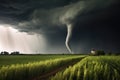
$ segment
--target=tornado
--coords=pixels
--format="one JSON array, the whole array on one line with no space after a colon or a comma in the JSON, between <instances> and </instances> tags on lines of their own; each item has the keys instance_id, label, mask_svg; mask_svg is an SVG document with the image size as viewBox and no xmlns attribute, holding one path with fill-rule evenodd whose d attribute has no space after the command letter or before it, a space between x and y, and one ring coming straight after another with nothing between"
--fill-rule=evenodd
<instances>
[{"instance_id":1,"label":"tornado","mask_svg":"<svg viewBox=\"0 0 120 80\"><path fill-rule=\"evenodd\" d=\"M72 24L67 24L67 34L65 44L67 48L70 53L73 53L70 46L70 40L72 35L72 31L73 27L72 29Z\"/></svg>"}]
</instances>

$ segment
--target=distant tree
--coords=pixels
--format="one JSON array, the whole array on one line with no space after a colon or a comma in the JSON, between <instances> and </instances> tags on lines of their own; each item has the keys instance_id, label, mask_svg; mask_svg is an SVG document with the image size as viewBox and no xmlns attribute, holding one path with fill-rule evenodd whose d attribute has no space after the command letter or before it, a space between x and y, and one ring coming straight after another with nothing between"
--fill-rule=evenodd
<instances>
[{"instance_id":1,"label":"distant tree","mask_svg":"<svg viewBox=\"0 0 120 80\"><path fill-rule=\"evenodd\" d=\"M115 53L115 55L120 55L120 53Z\"/></svg>"},{"instance_id":2,"label":"distant tree","mask_svg":"<svg viewBox=\"0 0 120 80\"><path fill-rule=\"evenodd\" d=\"M1 52L1 55L9 55L9 52L5 51Z\"/></svg>"},{"instance_id":3,"label":"distant tree","mask_svg":"<svg viewBox=\"0 0 120 80\"><path fill-rule=\"evenodd\" d=\"M106 55L112 55L114 53L110 52L108 53L104 54Z\"/></svg>"},{"instance_id":4,"label":"distant tree","mask_svg":"<svg viewBox=\"0 0 120 80\"><path fill-rule=\"evenodd\" d=\"M4 52L1 52L1 55L4 55Z\"/></svg>"},{"instance_id":5,"label":"distant tree","mask_svg":"<svg viewBox=\"0 0 120 80\"><path fill-rule=\"evenodd\" d=\"M11 52L11 55L19 55L21 53L17 51L14 52Z\"/></svg>"},{"instance_id":6,"label":"distant tree","mask_svg":"<svg viewBox=\"0 0 120 80\"><path fill-rule=\"evenodd\" d=\"M105 55L105 52L101 50L97 50L96 53L96 55Z\"/></svg>"}]
</instances>

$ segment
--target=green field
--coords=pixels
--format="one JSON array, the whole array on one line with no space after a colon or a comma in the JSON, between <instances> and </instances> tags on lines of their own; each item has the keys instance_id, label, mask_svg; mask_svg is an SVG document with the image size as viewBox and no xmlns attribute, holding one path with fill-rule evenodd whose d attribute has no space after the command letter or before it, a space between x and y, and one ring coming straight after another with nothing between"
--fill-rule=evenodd
<instances>
[{"instance_id":1,"label":"green field","mask_svg":"<svg viewBox=\"0 0 120 80\"><path fill-rule=\"evenodd\" d=\"M50 72L54 71L54 70L64 66L64 65L69 64L71 63L80 61L84 56L76 55L21 55L13 56L9 55L11 56L0 56L2 61L0 61L1 65L0 70L0 80L31 80L35 78L35 77L39 77L41 75L46 74Z\"/></svg>"},{"instance_id":2,"label":"green field","mask_svg":"<svg viewBox=\"0 0 120 80\"><path fill-rule=\"evenodd\" d=\"M22 64L31 62L42 61L53 59L61 58L65 58L73 56L73 57L78 55L53 55L55 54L49 55L44 55L40 54L42 55L0 55L0 67L4 65L18 64Z\"/></svg>"},{"instance_id":3,"label":"green field","mask_svg":"<svg viewBox=\"0 0 120 80\"><path fill-rule=\"evenodd\" d=\"M51 78L51 80L59 80L57 79L66 80L120 80L120 56L97 56L99 57L95 56L91 56L87 57L83 59L79 62L73 66L71 68L71 66L65 70L57 73L56 75Z\"/></svg>"},{"instance_id":4,"label":"green field","mask_svg":"<svg viewBox=\"0 0 120 80\"><path fill-rule=\"evenodd\" d=\"M13 55L8 55L6 56L0 56L0 80L119 80L120 78L120 56L96 56L78 55Z\"/></svg>"}]
</instances>

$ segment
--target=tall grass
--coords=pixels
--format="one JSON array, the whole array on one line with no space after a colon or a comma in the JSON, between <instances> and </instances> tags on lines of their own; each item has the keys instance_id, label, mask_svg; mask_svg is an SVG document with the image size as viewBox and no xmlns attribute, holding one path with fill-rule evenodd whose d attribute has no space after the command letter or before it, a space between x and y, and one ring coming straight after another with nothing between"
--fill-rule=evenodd
<instances>
[{"instance_id":1,"label":"tall grass","mask_svg":"<svg viewBox=\"0 0 120 80\"><path fill-rule=\"evenodd\" d=\"M44 73L48 72L55 69L56 68L64 65L75 60L79 60L83 57L81 56L77 56L79 57L73 57L65 58L55 59L37 62L24 64L17 64L8 66L4 66L0 67L0 80L27 80L38 76L43 74Z\"/></svg>"},{"instance_id":2,"label":"tall grass","mask_svg":"<svg viewBox=\"0 0 120 80\"><path fill-rule=\"evenodd\" d=\"M76 64L72 67L67 68L65 71L62 71L58 73L50 79L53 80L59 80L57 79L64 80L120 80L120 56L103 56L99 57L93 56L89 56L91 57L87 57L82 60Z\"/></svg>"}]
</instances>

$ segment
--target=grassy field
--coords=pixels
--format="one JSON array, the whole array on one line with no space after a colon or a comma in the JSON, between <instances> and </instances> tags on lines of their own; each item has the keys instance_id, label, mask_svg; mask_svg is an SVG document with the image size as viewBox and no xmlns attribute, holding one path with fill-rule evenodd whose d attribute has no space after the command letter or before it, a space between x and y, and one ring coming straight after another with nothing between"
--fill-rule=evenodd
<instances>
[{"instance_id":1,"label":"grassy field","mask_svg":"<svg viewBox=\"0 0 120 80\"><path fill-rule=\"evenodd\" d=\"M5 56L3 55L1 56L0 57L0 80L47 80L68 80L119 80L120 78L120 56L96 56L78 55L13 55L9 55ZM44 79L39 78L37 78L41 76L48 77ZM58 70L57 71L57 72L54 71ZM52 73L55 72L55 74Z\"/></svg>"},{"instance_id":2,"label":"grassy field","mask_svg":"<svg viewBox=\"0 0 120 80\"><path fill-rule=\"evenodd\" d=\"M1 64L2 62L0 69L0 80L32 80L32 77L34 80L34 78L39 76L40 75L53 71L55 70L53 69L56 69L65 65L72 62L76 61L80 61L84 56L76 55L33 55L35 56L31 55L27 56L28 55L19 55L17 56L0 56L2 61L0 61ZM3 61L4 60L6 61Z\"/></svg>"},{"instance_id":3,"label":"grassy field","mask_svg":"<svg viewBox=\"0 0 120 80\"><path fill-rule=\"evenodd\" d=\"M87 57L82 60L73 66L68 68L65 70L58 73L53 77L52 76L51 80L59 80L57 79L64 80L120 80L120 56L90 56L88 57Z\"/></svg>"},{"instance_id":4,"label":"grassy field","mask_svg":"<svg viewBox=\"0 0 120 80\"><path fill-rule=\"evenodd\" d=\"M23 64L31 62L43 61L53 59L61 58L65 58L73 56L73 57L78 55L57 55L51 54L53 55L0 55L0 67L4 65L4 66L14 64Z\"/></svg>"}]
</instances>

